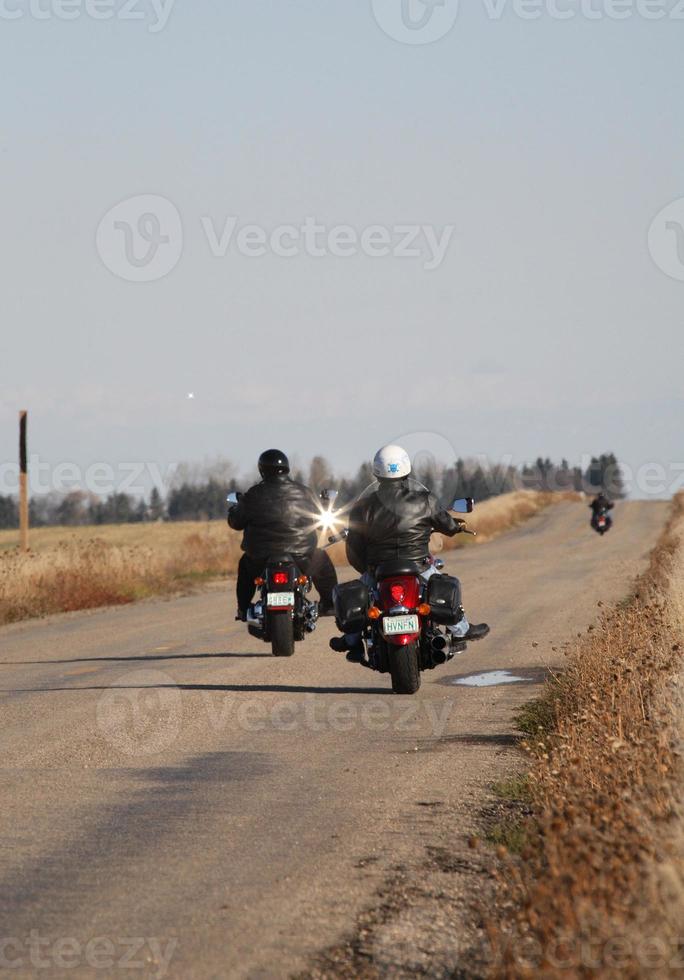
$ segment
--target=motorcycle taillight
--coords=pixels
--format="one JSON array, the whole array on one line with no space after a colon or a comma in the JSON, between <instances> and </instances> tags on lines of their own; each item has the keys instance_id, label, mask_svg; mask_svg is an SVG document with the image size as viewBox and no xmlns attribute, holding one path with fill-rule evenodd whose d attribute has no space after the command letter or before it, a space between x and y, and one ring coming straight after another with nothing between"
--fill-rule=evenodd
<instances>
[{"instance_id":1,"label":"motorcycle taillight","mask_svg":"<svg viewBox=\"0 0 684 980\"><path fill-rule=\"evenodd\" d=\"M395 583L390 586L390 592L391 596L395 603L399 605L399 604L403 603L405 596L405 592L403 586Z\"/></svg>"},{"instance_id":2,"label":"motorcycle taillight","mask_svg":"<svg viewBox=\"0 0 684 980\"><path fill-rule=\"evenodd\" d=\"M287 572L280 571L273 573L272 578L273 583L279 585L284 585L288 584L289 580L289 576Z\"/></svg>"},{"instance_id":3,"label":"motorcycle taillight","mask_svg":"<svg viewBox=\"0 0 684 980\"><path fill-rule=\"evenodd\" d=\"M413 608L417 606L420 600L420 579L413 576L398 576L379 581L379 589L381 606L385 611L395 606L403 606L407 608Z\"/></svg>"}]
</instances>

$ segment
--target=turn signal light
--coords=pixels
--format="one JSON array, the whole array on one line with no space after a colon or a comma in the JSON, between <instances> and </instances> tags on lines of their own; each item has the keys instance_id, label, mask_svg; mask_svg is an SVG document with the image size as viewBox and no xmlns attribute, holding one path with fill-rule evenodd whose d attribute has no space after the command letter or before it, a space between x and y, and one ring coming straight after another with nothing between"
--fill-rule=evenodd
<instances>
[{"instance_id":1,"label":"turn signal light","mask_svg":"<svg viewBox=\"0 0 684 980\"><path fill-rule=\"evenodd\" d=\"M417 607L417 611L419 615L426 617L430 615L431 609L430 605L426 603L422 603Z\"/></svg>"},{"instance_id":2,"label":"turn signal light","mask_svg":"<svg viewBox=\"0 0 684 980\"><path fill-rule=\"evenodd\" d=\"M373 620L377 620L381 615L381 610L376 607L370 607L367 614L369 619Z\"/></svg>"},{"instance_id":3,"label":"turn signal light","mask_svg":"<svg viewBox=\"0 0 684 980\"><path fill-rule=\"evenodd\" d=\"M263 577L259 576L254 579L254 581L255 585L259 586L263 585L265 581Z\"/></svg>"},{"instance_id":4,"label":"turn signal light","mask_svg":"<svg viewBox=\"0 0 684 980\"><path fill-rule=\"evenodd\" d=\"M305 575L300 575L297 579L297 583L301 586L306 585L308 580L307 576Z\"/></svg>"}]
</instances>

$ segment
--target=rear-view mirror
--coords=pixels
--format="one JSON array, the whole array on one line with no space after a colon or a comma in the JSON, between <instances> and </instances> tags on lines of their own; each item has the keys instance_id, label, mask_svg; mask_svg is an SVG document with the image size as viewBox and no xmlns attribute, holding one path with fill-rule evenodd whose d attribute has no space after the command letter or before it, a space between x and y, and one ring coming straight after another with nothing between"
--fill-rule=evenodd
<instances>
[{"instance_id":1,"label":"rear-view mirror","mask_svg":"<svg viewBox=\"0 0 684 980\"><path fill-rule=\"evenodd\" d=\"M451 505L450 510L459 513L469 513L473 511L474 503L474 499L471 497L467 497L463 498L456 498Z\"/></svg>"},{"instance_id":2,"label":"rear-view mirror","mask_svg":"<svg viewBox=\"0 0 684 980\"><path fill-rule=\"evenodd\" d=\"M321 500L328 502L332 505L339 494L339 492L332 489L326 488L321 491L319 496Z\"/></svg>"},{"instance_id":3,"label":"rear-view mirror","mask_svg":"<svg viewBox=\"0 0 684 980\"><path fill-rule=\"evenodd\" d=\"M226 502L230 505L234 505L238 503L238 494L235 492L231 492L227 495Z\"/></svg>"}]
</instances>

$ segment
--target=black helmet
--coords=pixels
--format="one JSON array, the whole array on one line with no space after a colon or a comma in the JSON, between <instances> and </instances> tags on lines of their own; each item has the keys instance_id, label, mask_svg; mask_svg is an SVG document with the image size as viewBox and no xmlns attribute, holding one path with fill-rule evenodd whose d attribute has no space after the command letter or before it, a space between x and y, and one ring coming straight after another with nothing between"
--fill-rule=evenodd
<instances>
[{"instance_id":1,"label":"black helmet","mask_svg":"<svg viewBox=\"0 0 684 980\"><path fill-rule=\"evenodd\" d=\"M266 478L277 475L289 474L290 470L290 465L287 456L279 450L275 449L270 449L263 452L260 456L258 462L258 468L262 478Z\"/></svg>"}]
</instances>

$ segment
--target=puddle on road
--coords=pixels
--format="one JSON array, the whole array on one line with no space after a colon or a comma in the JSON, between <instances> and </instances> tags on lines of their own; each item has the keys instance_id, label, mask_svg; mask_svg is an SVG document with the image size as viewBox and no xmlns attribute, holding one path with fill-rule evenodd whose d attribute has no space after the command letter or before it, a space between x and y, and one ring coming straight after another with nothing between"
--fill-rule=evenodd
<instances>
[{"instance_id":1,"label":"puddle on road","mask_svg":"<svg viewBox=\"0 0 684 980\"><path fill-rule=\"evenodd\" d=\"M543 667L524 667L516 669L501 669L469 674L458 674L441 678L436 683L450 686L487 687L518 683L535 684L542 684L550 677L550 671Z\"/></svg>"},{"instance_id":2,"label":"puddle on road","mask_svg":"<svg viewBox=\"0 0 684 980\"><path fill-rule=\"evenodd\" d=\"M525 682L526 678L512 674L509 670L496 670L469 676L452 678L451 682L456 685L474 687L485 687L511 683Z\"/></svg>"}]
</instances>

